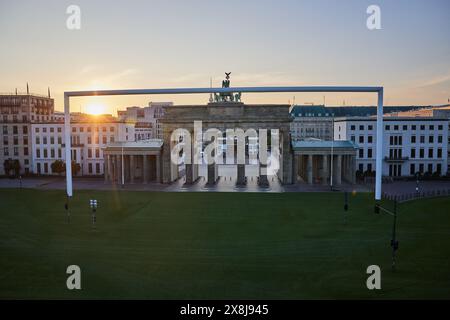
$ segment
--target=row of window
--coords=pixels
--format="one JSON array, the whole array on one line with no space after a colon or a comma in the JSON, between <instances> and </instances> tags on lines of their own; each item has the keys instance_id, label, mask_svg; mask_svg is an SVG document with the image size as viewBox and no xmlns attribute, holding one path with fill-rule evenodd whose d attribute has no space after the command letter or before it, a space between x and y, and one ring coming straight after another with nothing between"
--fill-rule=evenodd
<instances>
[{"instance_id":1,"label":"row of window","mask_svg":"<svg viewBox=\"0 0 450 320\"><path fill-rule=\"evenodd\" d=\"M100 159L102 155L100 149L98 148L93 149L89 148L87 157L90 158L95 158ZM57 158L62 158L62 152L60 148L56 149L52 148L50 149L50 158L54 159L57 152ZM42 151L43 158L48 158L48 153L48 149L44 148ZM41 149L37 147L36 152L36 158L41 158ZM73 157L76 158L76 154L76 150L72 150L75 151L75 154L72 154ZM27 154L28 152L28 147L27 149Z\"/></svg>"},{"instance_id":2,"label":"row of window","mask_svg":"<svg viewBox=\"0 0 450 320\"><path fill-rule=\"evenodd\" d=\"M19 134L19 127L17 126L12 126L13 135L14 134ZM6 135L9 133L8 126L4 125L6 126L3 126L3 134ZM28 134L28 126L22 126L22 133L24 134Z\"/></svg>"},{"instance_id":3,"label":"row of window","mask_svg":"<svg viewBox=\"0 0 450 320\"><path fill-rule=\"evenodd\" d=\"M420 164L412 163L410 165L410 175L414 175L419 172L419 173L423 174L427 172L431 174L437 172L441 175L443 174L442 169L442 164L439 163L435 165L431 163L426 165L427 171L425 171L425 164L421 163ZM389 164L389 176L402 176L402 164ZM366 171L372 172L373 168L371 162L366 165ZM358 164L358 169L360 172L364 172L365 167L363 163Z\"/></svg>"},{"instance_id":4,"label":"row of window","mask_svg":"<svg viewBox=\"0 0 450 320\"><path fill-rule=\"evenodd\" d=\"M433 148L429 148L428 151L428 158L430 159L434 158L434 150ZM419 158L425 158L425 150L424 148L420 148L419 151ZM416 158L416 149L414 148L412 148L410 152L410 156L412 159ZM437 158L440 159L442 158L442 149L440 148L438 148L436 154Z\"/></svg>"},{"instance_id":5,"label":"row of window","mask_svg":"<svg viewBox=\"0 0 450 320\"><path fill-rule=\"evenodd\" d=\"M421 126L413 125L385 125L385 130L387 131L391 130L391 128L395 131L401 130L403 131L407 131L409 127L413 131L417 130L417 126L418 127L422 130L426 130L426 125L419 125ZM350 128L351 132L356 130L356 125L351 125ZM431 130L435 130L435 125L428 125L428 129ZM359 125L359 130L365 130L365 125ZM368 125L366 130L373 130L373 125ZM439 130L443 130L443 125L438 125L437 128ZM340 128L339 126L339 130L340 132Z\"/></svg>"},{"instance_id":6,"label":"row of window","mask_svg":"<svg viewBox=\"0 0 450 320\"><path fill-rule=\"evenodd\" d=\"M9 144L9 137L7 136L3 136L3 145L6 146ZM19 145L19 138L18 136L14 136L13 139L13 145ZM22 144L24 145L28 145L28 137L26 136L24 136L22 140Z\"/></svg>"},{"instance_id":7,"label":"row of window","mask_svg":"<svg viewBox=\"0 0 450 320\"><path fill-rule=\"evenodd\" d=\"M3 151L4 156L9 156L11 155L9 147L5 147L4 146ZM19 147L13 147L13 151L12 155L17 156L19 156ZM24 156L28 156L29 153L28 148L29 147L25 147L23 148L24 154Z\"/></svg>"},{"instance_id":8,"label":"row of window","mask_svg":"<svg viewBox=\"0 0 450 320\"><path fill-rule=\"evenodd\" d=\"M52 173L51 168L47 162L44 162L42 165L39 161L36 165L37 165L37 173L39 174L43 173L46 174L50 174ZM101 169L100 163L95 163L95 173L97 174L101 174ZM89 174L93 174L94 173L93 169L93 165L92 163L88 163L88 170Z\"/></svg>"}]
</instances>

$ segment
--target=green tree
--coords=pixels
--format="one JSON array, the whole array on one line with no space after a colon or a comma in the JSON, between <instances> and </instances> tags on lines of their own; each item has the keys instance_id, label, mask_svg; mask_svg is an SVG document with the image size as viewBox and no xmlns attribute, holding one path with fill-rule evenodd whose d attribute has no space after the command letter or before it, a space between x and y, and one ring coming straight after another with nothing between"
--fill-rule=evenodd
<instances>
[{"instance_id":1,"label":"green tree","mask_svg":"<svg viewBox=\"0 0 450 320\"><path fill-rule=\"evenodd\" d=\"M56 173L60 175L61 173L65 172L65 165L63 161L61 160L55 160L51 165L52 172Z\"/></svg>"},{"instance_id":2,"label":"green tree","mask_svg":"<svg viewBox=\"0 0 450 320\"><path fill-rule=\"evenodd\" d=\"M4 161L4 171L6 176L11 177L11 176L12 171L14 174L14 176L19 176L20 174L20 168L21 168L19 160L16 159L14 160L10 158Z\"/></svg>"}]
</instances>

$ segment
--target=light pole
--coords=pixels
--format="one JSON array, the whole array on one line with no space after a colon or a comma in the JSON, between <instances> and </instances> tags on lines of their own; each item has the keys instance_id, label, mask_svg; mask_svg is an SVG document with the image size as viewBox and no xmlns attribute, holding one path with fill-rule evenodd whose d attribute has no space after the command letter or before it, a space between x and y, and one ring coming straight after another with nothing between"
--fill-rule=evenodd
<instances>
[{"instance_id":1,"label":"light pole","mask_svg":"<svg viewBox=\"0 0 450 320\"><path fill-rule=\"evenodd\" d=\"M346 214L348 210L348 193L346 190L344 193L344 224L346 224Z\"/></svg>"},{"instance_id":2,"label":"light pole","mask_svg":"<svg viewBox=\"0 0 450 320\"><path fill-rule=\"evenodd\" d=\"M96 214L97 204L97 200L93 199L91 199L90 202L90 206L92 210L92 221L93 227L95 227L96 221Z\"/></svg>"},{"instance_id":3,"label":"light pole","mask_svg":"<svg viewBox=\"0 0 450 320\"><path fill-rule=\"evenodd\" d=\"M70 219L69 204L69 198L71 197L67 196L65 206L64 206L66 211L67 221L68 225L70 223Z\"/></svg>"},{"instance_id":4,"label":"light pole","mask_svg":"<svg viewBox=\"0 0 450 320\"><path fill-rule=\"evenodd\" d=\"M392 270L395 271L396 263L396 253L399 247L399 242L396 237L397 214L397 201L398 200L394 199L394 207L393 211L391 211L383 207L378 203L375 207L375 212L378 213L381 211L390 215L393 216L393 221L392 234L391 243L390 243L392 250Z\"/></svg>"}]
</instances>

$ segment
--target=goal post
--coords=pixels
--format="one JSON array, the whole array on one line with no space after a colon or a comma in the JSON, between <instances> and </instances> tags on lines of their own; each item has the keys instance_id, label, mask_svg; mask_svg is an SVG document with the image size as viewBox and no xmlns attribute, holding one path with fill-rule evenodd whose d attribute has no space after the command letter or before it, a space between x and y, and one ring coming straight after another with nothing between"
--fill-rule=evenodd
<instances>
[{"instance_id":1,"label":"goal post","mask_svg":"<svg viewBox=\"0 0 450 320\"><path fill-rule=\"evenodd\" d=\"M360 93L377 93L377 103L376 162L375 201L381 200L382 173L383 129L383 87L377 86L284 86L282 87L240 87L218 88L177 88L155 89L135 89L101 90L73 91L64 92L64 109L65 115L64 119L65 137L66 185L67 196L72 197L73 193L73 189L71 163L71 138L70 115L70 97L101 96L124 95L138 95L199 94L224 93L231 93L235 92L246 93L291 93L302 92L306 93L325 92L333 93L337 92Z\"/></svg>"}]
</instances>

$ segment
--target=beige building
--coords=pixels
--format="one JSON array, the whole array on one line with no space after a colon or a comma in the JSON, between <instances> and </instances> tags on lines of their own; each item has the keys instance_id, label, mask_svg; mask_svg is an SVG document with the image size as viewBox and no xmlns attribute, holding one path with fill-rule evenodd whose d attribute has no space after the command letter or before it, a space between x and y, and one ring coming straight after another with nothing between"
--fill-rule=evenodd
<instances>
[{"instance_id":1,"label":"beige building","mask_svg":"<svg viewBox=\"0 0 450 320\"><path fill-rule=\"evenodd\" d=\"M32 159L31 124L53 121L54 103L53 98L28 93L26 94L16 94L0 95L0 124L2 136L0 140L0 175L8 174L5 170L5 161L18 162L20 167L19 174L28 174L32 172Z\"/></svg>"}]
</instances>

